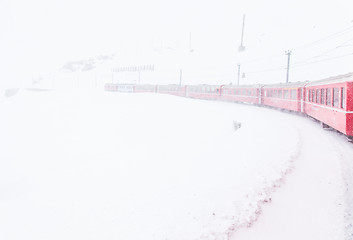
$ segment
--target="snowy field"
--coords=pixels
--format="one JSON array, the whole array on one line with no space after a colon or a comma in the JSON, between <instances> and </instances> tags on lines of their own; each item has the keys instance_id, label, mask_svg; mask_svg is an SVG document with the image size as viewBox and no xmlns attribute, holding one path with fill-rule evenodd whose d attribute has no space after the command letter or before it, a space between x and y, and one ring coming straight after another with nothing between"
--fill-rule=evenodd
<instances>
[{"instance_id":1,"label":"snowy field","mask_svg":"<svg viewBox=\"0 0 353 240\"><path fill-rule=\"evenodd\" d=\"M14 240L31 239L122 239L126 240L147 239L155 240L218 239L242 240L253 239L321 239L352 239L352 217L353 145L347 142L344 137L332 131L325 131L314 121L304 117L260 107L221 102L204 101L157 94L127 94L96 92L29 91L21 89L14 97L0 97L0 239ZM236 131L233 121L241 123L241 127Z\"/></svg>"}]
</instances>

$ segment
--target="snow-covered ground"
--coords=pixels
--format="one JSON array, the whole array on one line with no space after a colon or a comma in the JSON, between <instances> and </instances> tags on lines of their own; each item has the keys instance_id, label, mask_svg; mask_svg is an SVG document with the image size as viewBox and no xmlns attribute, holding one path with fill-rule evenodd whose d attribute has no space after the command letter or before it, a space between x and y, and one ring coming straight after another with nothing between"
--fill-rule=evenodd
<instances>
[{"instance_id":1,"label":"snow-covered ground","mask_svg":"<svg viewBox=\"0 0 353 240\"><path fill-rule=\"evenodd\" d=\"M222 102L203 101L156 94L127 94L96 92L31 91L21 90L14 96L0 99L0 239L164 239L274 239L352 239L351 213L353 201L352 190L353 174L353 146L337 133L322 130L319 124L307 118L265 108ZM234 128L234 121L241 123L239 130Z\"/></svg>"}]
</instances>

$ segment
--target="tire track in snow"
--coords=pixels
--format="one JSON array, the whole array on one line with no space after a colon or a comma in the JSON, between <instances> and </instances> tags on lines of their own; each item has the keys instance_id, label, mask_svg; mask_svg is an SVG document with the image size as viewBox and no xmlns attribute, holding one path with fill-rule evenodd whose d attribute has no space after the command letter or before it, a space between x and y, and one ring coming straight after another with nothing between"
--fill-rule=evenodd
<instances>
[{"instance_id":1,"label":"tire track in snow","mask_svg":"<svg viewBox=\"0 0 353 240\"><path fill-rule=\"evenodd\" d=\"M323 240L344 239L344 222L343 220L344 210L342 202L344 198L343 183L339 162L339 158L330 139L330 133L323 131L318 124L311 122L304 118L296 117L291 116L288 120L298 128L302 139L300 154L294 163L294 167L295 171L288 177L285 185L280 189L272 194L272 199L271 203L264 206L261 217L251 229L240 229L229 239L233 240L238 239L242 240L253 239L270 239L274 240L281 239L292 240L303 239L319 239Z\"/></svg>"},{"instance_id":2,"label":"tire track in snow","mask_svg":"<svg viewBox=\"0 0 353 240\"><path fill-rule=\"evenodd\" d=\"M250 193L245 197L249 199L249 203L248 203L250 210L247 210L253 212L249 214L249 218L235 223L227 229L227 239L231 240L237 237L233 238L237 231L243 228L251 228L258 220L263 212L263 207L267 204L272 203L272 195L276 190L284 185L289 174L293 172L296 160L300 157L301 153L302 145L302 138L301 134L299 130L294 124L289 125L296 131L297 139L295 150L289 157L287 164L280 171L278 178L274 179L269 183L263 186L263 188Z\"/></svg>"}]
</instances>

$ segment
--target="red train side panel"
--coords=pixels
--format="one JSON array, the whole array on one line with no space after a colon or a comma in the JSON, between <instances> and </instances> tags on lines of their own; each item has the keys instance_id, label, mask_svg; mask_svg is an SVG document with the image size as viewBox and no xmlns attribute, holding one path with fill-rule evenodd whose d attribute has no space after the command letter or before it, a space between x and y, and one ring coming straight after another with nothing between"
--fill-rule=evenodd
<instances>
[{"instance_id":1,"label":"red train side panel","mask_svg":"<svg viewBox=\"0 0 353 240\"><path fill-rule=\"evenodd\" d=\"M346 109L347 113L346 130L346 134L349 136L353 136L353 81L347 83L347 105Z\"/></svg>"},{"instance_id":2,"label":"red train side panel","mask_svg":"<svg viewBox=\"0 0 353 240\"><path fill-rule=\"evenodd\" d=\"M223 85L222 87L221 85L221 99L225 101L240 102L244 103L257 104L261 104L261 88L259 85L253 86L236 86L226 85L228 86Z\"/></svg>"},{"instance_id":3,"label":"red train side panel","mask_svg":"<svg viewBox=\"0 0 353 240\"><path fill-rule=\"evenodd\" d=\"M308 83L305 89L306 93L305 104L305 113L310 116L349 136L353 136L353 110L352 98L353 82L353 74L348 74L316 82Z\"/></svg>"},{"instance_id":4,"label":"red train side panel","mask_svg":"<svg viewBox=\"0 0 353 240\"><path fill-rule=\"evenodd\" d=\"M284 109L297 112L303 112L302 98L302 94L304 83L291 83L287 84L269 85L263 87L263 92L262 101L263 105L269 106L277 108Z\"/></svg>"},{"instance_id":5,"label":"red train side panel","mask_svg":"<svg viewBox=\"0 0 353 240\"><path fill-rule=\"evenodd\" d=\"M220 86L210 85L192 85L194 86L189 85L187 89L187 96L193 98L203 99L210 100L219 100L221 97L221 91Z\"/></svg>"}]
</instances>

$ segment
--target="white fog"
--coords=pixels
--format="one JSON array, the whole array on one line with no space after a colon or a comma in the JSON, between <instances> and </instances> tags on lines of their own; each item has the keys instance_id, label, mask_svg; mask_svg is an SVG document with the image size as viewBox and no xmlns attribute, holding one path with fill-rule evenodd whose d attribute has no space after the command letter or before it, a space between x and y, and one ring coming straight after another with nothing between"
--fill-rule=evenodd
<instances>
[{"instance_id":1,"label":"white fog","mask_svg":"<svg viewBox=\"0 0 353 240\"><path fill-rule=\"evenodd\" d=\"M317 121L299 114L246 104L186 98L154 93L125 93L104 91L106 83L129 84L236 85L239 77L240 85L286 83L288 50L290 54L289 82L313 81L352 72L353 52L353 18L350 1L261 0L178 0L128 0L0 0L0 239L12 240L33 239L88 239L207 240L288 239L353 240L353 160L353 146L344 135L332 130L324 130Z\"/></svg>"}]
</instances>

